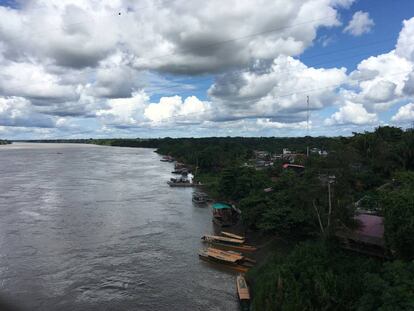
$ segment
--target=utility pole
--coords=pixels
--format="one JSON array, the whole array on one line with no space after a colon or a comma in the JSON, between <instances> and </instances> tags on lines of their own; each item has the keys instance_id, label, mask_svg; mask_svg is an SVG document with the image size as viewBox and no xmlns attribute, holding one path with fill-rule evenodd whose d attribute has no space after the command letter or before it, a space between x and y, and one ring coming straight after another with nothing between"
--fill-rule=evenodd
<instances>
[{"instance_id":1,"label":"utility pole","mask_svg":"<svg viewBox=\"0 0 414 311\"><path fill-rule=\"evenodd\" d=\"M332 199L331 188L331 184L332 186L335 182L336 178L334 175L329 175L331 176L328 176L328 212L327 227L328 233L331 221L332 208L332 204L331 199Z\"/></svg>"},{"instance_id":2,"label":"utility pole","mask_svg":"<svg viewBox=\"0 0 414 311\"><path fill-rule=\"evenodd\" d=\"M308 140L307 143L307 158L309 158L309 96L307 96L307 137L308 135L307 140Z\"/></svg>"}]
</instances>

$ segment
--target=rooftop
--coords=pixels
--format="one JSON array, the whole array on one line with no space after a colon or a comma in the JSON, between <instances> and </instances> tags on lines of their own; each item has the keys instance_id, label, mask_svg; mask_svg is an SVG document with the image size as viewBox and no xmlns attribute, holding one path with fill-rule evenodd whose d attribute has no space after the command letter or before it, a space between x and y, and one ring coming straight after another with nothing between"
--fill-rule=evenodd
<instances>
[{"instance_id":1,"label":"rooftop","mask_svg":"<svg viewBox=\"0 0 414 311\"><path fill-rule=\"evenodd\" d=\"M383 217L374 215L363 214L359 214L355 216L355 219L360 223L360 227L355 231L357 234L364 235L369 237L380 238L382 239L384 235L384 232Z\"/></svg>"}]
</instances>

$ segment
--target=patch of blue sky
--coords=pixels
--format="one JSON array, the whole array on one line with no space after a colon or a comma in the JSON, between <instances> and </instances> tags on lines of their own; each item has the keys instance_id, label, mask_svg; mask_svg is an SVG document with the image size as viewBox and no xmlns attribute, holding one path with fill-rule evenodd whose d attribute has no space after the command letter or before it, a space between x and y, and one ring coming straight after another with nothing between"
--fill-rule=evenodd
<instances>
[{"instance_id":1,"label":"patch of blue sky","mask_svg":"<svg viewBox=\"0 0 414 311\"><path fill-rule=\"evenodd\" d=\"M308 66L328 68L333 67L346 67L349 72L355 69L360 62L370 56L374 56L386 53L394 49L401 29L403 20L411 18L414 13L414 1L400 0L368 0L355 2L350 10L340 10L342 26L329 28L321 28L318 32L318 37L315 41L314 45L306 50L299 58ZM346 26L352 18L353 14L358 11L368 12L375 24L369 33L362 34L361 36L354 36L343 31Z\"/></svg>"},{"instance_id":2,"label":"patch of blue sky","mask_svg":"<svg viewBox=\"0 0 414 311\"><path fill-rule=\"evenodd\" d=\"M0 6L7 7L15 9L19 8L20 6L19 2L11 0L0 0Z\"/></svg>"}]
</instances>

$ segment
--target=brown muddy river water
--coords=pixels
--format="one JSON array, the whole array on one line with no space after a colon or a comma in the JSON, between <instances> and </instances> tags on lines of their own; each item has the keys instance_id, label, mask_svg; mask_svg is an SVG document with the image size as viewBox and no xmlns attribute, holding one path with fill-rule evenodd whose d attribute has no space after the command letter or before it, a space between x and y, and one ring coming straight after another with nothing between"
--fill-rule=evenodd
<instances>
[{"instance_id":1,"label":"brown muddy river water","mask_svg":"<svg viewBox=\"0 0 414 311\"><path fill-rule=\"evenodd\" d=\"M171 176L173 164L160 162L160 157L150 149L124 148L69 144L40 144L18 143L0 147L0 296L12 301L24 310L149 310L153 311L194 310L238 310L235 292L235 275L215 268L204 262L199 261L197 253L201 246L200 235L212 231L211 210L194 206L191 200L192 188L179 189L169 188L166 182Z\"/></svg>"}]
</instances>

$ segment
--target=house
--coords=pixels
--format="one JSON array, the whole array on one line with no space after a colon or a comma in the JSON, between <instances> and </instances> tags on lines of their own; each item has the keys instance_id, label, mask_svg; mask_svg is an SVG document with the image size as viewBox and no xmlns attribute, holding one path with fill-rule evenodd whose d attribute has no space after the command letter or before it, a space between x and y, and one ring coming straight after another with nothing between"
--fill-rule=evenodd
<instances>
[{"instance_id":1,"label":"house","mask_svg":"<svg viewBox=\"0 0 414 311\"><path fill-rule=\"evenodd\" d=\"M316 147L312 148L311 147L310 152L312 154L318 154L322 151L318 148L314 148Z\"/></svg>"},{"instance_id":2,"label":"house","mask_svg":"<svg viewBox=\"0 0 414 311\"><path fill-rule=\"evenodd\" d=\"M324 157L328 155L328 152L326 150L322 150L322 149L314 147L315 148L311 148L310 151L311 154L316 155L322 156Z\"/></svg>"},{"instance_id":3,"label":"house","mask_svg":"<svg viewBox=\"0 0 414 311\"><path fill-rule=\"evenodd\" d=\"M283 148L282 153L284 154L282 155L287 155L293 153L287 148Z\"/></svg>"},{"instance_id":4,"label":"house","mask_svg":"<svg viewBox=\"0 0 414 311\"><path fill-rule=\"evenodd\" d=\"M264 160L269 158L270 156L269 152L265 151L260 151L257 150L253 151L255 158L258 159Z\"/></svg>"},{"instance_id":5,"label":"house","mask_svg":"<svg viewBox=\"0 0 414 311\"><path fill-rule=\"evenodd\" d=\"M285 164L282 165L283 169L287 170L291 170L295 172L300 174L304 172L305 166L301 165L285 163Z\"/></svg>"},{"instance_id":6,"label":"house","mask_svg":"<svg viewBox=\"0 0 414 311\"><path fill-rule=\"evenodd\" d=\"M336 235L340 240L343 248L376 257L387 258L388 256L385 245L383 217L376 215L361 213L357 213L354 217L358 224L357 229L342 228L337 231Z\"/></svg>"}]
</instances>

